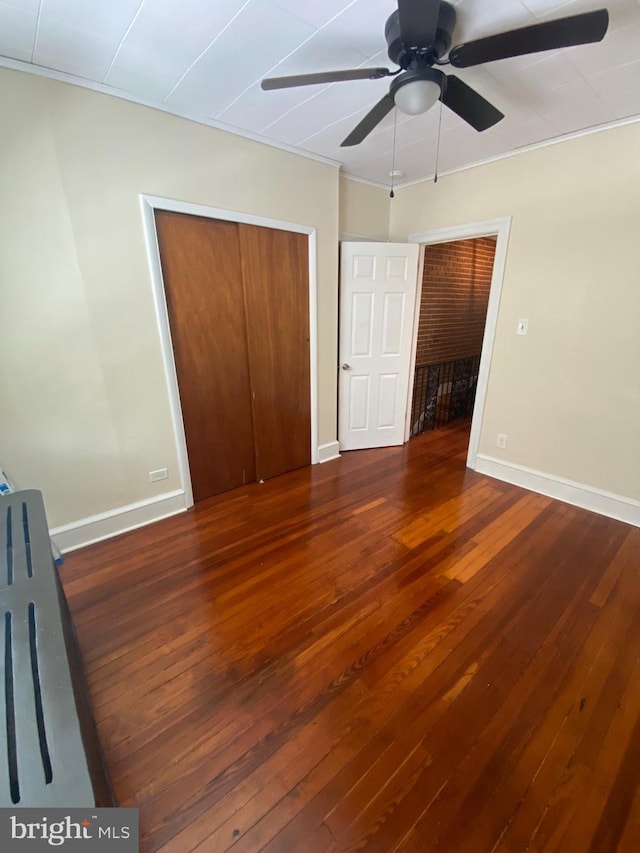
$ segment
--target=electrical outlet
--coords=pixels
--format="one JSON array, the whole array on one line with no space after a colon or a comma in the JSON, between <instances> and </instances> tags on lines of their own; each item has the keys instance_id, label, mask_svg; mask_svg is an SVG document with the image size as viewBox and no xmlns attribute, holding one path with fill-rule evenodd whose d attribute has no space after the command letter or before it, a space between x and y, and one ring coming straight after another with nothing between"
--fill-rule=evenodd
<instances>
[{"instance_id":1,"label":"electrical outlet","mask_svg":"<svg viewBox=\"0 0 640 853\"><path fill-rule=\"evenodd\" d=\"M167 468L164 468L149 472L149 478L151 482L156 482L162 480L167 479L168 475L168 471Z\"/></svg>"},{"instance_id":2,"label":"electrical outlet","mask_svg":"<svg viewBox=\"0 0 640 853\"><path fill-rule=\"evenodd\" d=\"M507 435L505 434L498 434L497 437L497 441L496 443L498 448L505 449L507 446Z\"/></svg>"}]
</instances>

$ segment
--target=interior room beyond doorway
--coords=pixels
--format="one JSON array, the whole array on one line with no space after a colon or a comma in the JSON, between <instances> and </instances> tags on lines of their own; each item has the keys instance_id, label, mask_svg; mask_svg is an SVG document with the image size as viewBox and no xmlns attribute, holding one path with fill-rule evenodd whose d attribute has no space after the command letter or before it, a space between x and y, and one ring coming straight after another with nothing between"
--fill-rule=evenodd
<instances>
[{"instance_id":1,"label":"interior room beyond doorway","mask_svg":"<svg viewBox=\"0 0 640 853\"><path fill-rule=\"evenodd\" d=\"M475 400L496 248L496 236L482 237L432 244L425 247L417 337L411 420L411 437L442 427L454 421L471 417Z\"/></svg>"}]
</instances>

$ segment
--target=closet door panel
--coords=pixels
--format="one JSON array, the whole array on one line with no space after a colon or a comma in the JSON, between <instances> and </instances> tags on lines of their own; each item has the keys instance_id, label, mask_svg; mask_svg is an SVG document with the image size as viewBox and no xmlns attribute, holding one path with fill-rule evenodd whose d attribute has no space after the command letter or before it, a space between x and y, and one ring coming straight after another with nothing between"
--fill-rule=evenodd
<instances>
[{"instance_id":1,"label":"closet door panel","mask_svg":"<svg viewBox=\"0 0 640 853\"><path fill-rule=\"evenodd\" d=\"M256 479L253 427L238 224L164 211L156 211L156 224L185 431L194 499L198 501Z\"/></svg>"},{"instance_id":2,"label":"closet door panel","mask_svg":"<svg viewBox=\"0 0 640 853\"><path fill-rule=\"evenodd\" d=\"M252 391L257 474L259 479L266 479L309 464L311 460L310 443L311 422L310 389L309 320L308 235L268 228L240 224L239 231L245 299L248 347Z\"/></svg>"}]
</instances>

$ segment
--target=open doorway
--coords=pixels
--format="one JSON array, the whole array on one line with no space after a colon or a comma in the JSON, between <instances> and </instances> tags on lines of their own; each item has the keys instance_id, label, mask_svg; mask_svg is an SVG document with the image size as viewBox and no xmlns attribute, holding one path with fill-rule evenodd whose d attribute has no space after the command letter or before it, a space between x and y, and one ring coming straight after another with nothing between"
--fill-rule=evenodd
<instances>
[{"instance_id":1,"label":"open doorway","mask_svg":"<svg viewBox=\"0 0 640 853\"><path fill-rule=\"evenodd\" d=\"M417 232L409 235L409 242L421 244L426 247L430 245L482 237L496 237L495 255L479 366L478 370L467 457L467 467L476 468L490 370L492 358L503 282L505 271L511 222L511 216ZM411 395L408 402L405 439L409 440L411 423ZM414 341L417 340L418 311L415 312ZM415 346L413 363L415 367Z\"/></svg>"},{"instance_id":2,"label":"open doorway","mask_svg":"<svg viewBox=\"0 0 640 853\"><path fill-rule=\"evenodd\" d=\"M410 424L411 438L426 432L442 428L455 421L472 418L494 265L497 237L490 235L481 237L432 244L425 246L416 341L416 351Z\"/></svg>"}]
</instances>

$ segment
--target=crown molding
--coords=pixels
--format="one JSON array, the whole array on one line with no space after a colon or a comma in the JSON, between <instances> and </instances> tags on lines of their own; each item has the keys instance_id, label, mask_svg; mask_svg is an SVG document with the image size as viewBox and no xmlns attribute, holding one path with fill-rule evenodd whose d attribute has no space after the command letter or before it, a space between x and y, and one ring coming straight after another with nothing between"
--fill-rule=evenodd
<instances>
[{"instance_id":1,"label":"crown molding","mask_svg":"<svg viewBox=\"0 0 640 853\"><path fill-rule=\"evenodd\" d=\"M0 56L0 67L43 77L83 88L163 112L170 115L190 121L308 159L338 168L342 177L349 180L389 191L391 183L385 183L346 172L343 164L334 159L299 148L207 117L195 116L169 107L165 104L141 97L113 87L23 61ZM440 178L569 141L593 134L640 122L640 114L638 114L540 141L439 173ZM421 183L434 182L431 176L394 184L394 190L404 189Z\"/></svg>"},{"instance_id":2,"label":"crown molding","mask_svg":"<svg viewBox=\"0 0 640 853\"><path fill-rule=\"evenodd\" d=\"M472 169L533 151L593 134L640 122L640 114L627 117L544 140L506 152L445 171L438 172L439 179L443 177ZM391 185L347 173L342 165L340 174L342 178L372 186L389 190ZM433 182L433 177L429 176L400 183L394 183L394 190L402 189L426 182Z\"/></svg>"},{"instance_id":3,"label":"crown molding","mask_svg":"<svg viewBox=\"0 0 640 853\"><path fill-rule=\"evenodd\" d=\"M390 184L387 184L370 179L367 179L360 176L352 175L344 171L344 166L341 165L340 176L344 179L374 187L381 189L390 190ZM396 188L401 185L395 184Z\"/></svg>"},{"instance_id":4,"label":"crown molding","mask_svg":"<svg viewBox=\"0 0 640 853\"><path fill-rule=\"evenodd\" d=\"M513 157L597 133L640 122L640 114L587 128L544 140L525 146L452 169L438 173L438 178L462 172ZM427 182L433 182L433 177L421 178L395 185L394 189L401 189Z\"/></svg>"},{"instance_id":5,"label":"crown molding","mask_svg":"<svg viewBox=\"0 0 640 853\"><path fill-rule=\"evenodd\" d=\"M225 133L243 138L311 160L335 167L340 168L342 164L335 160L260 135L207 117L195 116L170 107L165 104L138 96L120 89L41 66L0 56L0 67L33 75L65 83L123 100L212 128Z\"/></svg>"}]
</instances>

